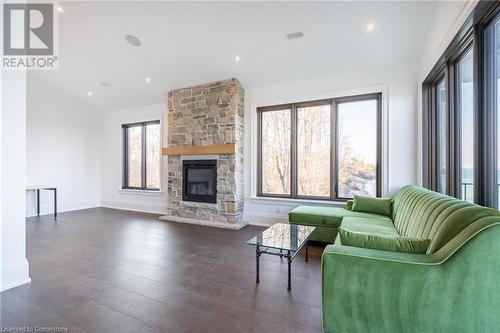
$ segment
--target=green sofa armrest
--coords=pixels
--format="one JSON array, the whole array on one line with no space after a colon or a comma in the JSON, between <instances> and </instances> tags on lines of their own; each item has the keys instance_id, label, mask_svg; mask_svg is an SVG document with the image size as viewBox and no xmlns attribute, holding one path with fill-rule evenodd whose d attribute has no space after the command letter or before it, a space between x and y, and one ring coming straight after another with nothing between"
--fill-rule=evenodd
<instances>
[{"instance_id":1,"label":"green sofa armrest","mask_svg":"<svg viewBox=\"0 0 500 333\"><path fill-rule=\"evenodd\" d=\"M500 317L492 314L500 312L500 285L497 280L500 273L500 224L486 220L474 224L464 230L438 252L429 255L400 253L336 245L330 245L326 248L322 258L322 309L324 332L421 332L493 331L500 326Z\"/></svg>"}]
</instances>

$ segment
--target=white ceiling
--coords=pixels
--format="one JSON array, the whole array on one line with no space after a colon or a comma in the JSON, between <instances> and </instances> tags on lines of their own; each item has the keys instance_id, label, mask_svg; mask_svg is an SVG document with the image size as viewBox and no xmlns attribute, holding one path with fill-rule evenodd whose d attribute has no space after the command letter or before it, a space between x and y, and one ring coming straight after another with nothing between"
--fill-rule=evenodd
<instances>
[{"instance_id":1,"label":"white ceiling","mask_svg":"<svg viewBox=\"0 0 500 333\"><path fill-rule=\"evenodd\" d=\"M209 2L198 3L148 2L61 2L64 12L60 15L60 70L40 72L36 75L58 87L70 95L103 110L110 110L155 104L165 101L167 92L173 89L227 78L236 77L248 88L327 75L341 69L361 67L378 67L419 61L422 48L432 16L435 2L324 2L316 3L294 2L254 3L234 2L219 3ZM141 48L135 48L126 43L124 38L125 34L135 34L142 42ZM304 38L288 41L285 34L303 30ZM366 32L364 26L371 21L376 27L373 33ZM233 63L236 55L241 57L240 63ZM112 86L102 87L101 82L109 82ZM86 96L89 90L93 91L93 97ZM149 76L153 81L148 84L145 79Z\"/></svg>"}]
</instances>

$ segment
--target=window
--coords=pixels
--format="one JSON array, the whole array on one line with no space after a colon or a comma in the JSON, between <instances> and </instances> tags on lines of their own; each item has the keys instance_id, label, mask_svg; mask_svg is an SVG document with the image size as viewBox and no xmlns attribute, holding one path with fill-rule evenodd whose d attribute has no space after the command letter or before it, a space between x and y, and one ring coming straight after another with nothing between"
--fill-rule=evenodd
<instances>
[{"instance_id":1,"label":"window","mask_svg":"<svg viewBox=\"0 0 500 333\"><path fill-rule=\"evenodd\" d=\"M352 198L354 193L367 196L376 196L377 192L377 156L378 150L377 143L378 121L378 100L372 99L370 100L342 102L337 103L338 143L338 196L341 198Z\"/></svg>"},{"instance_id":2,"label":"window","mask_svg":"<svg viewBox=\"0 0 500 333\"><path fill-rule=\"evenodd\" d=\"M438 191L445 194L447 193L448 161L447 163L448 155L448 148L447 150L448 142L447 140L448 136L448 119L446 103L446 79L442 78L436 86L436 91L437 135L438 145L437 143L438 156L437 160L438 180Z\"/></svg>"},{"instance_id":3,"label":"window","mask_svg":"<svg viewBox=\"0 0 500 333\"><path fill-rule=\"evenodd\" d=\"M474 112L473 69L473 50L467 51L464 57L460 59L457 66L458 72L458 93L459 99L458 108L460 112L460 158L461 190L461 199L474 203L474 139Z\"/></svg>"},{"instance_id":4,"label":"window","mask_svg":"<svg viewBox=\"0 0 500 333\"><path fill-rule=\"evenodd\" d=\"M500 59L500 2L480 1L438 61L423 84L423 120L423 182L425 187L451 195L464 200L495 208L500 206L499 180L500 176L500 103L499 99Z\"/></svg>"},{"instance_id":5,"label":"window","mask_svg":"<svg viewBox=\"0 0 500 333\"><path fill-rule=\"evenodd\" d=\"M330 133L331 131L330 120L331 113L330 104L323 104L319 105L305 105L297 107L297 195L302 196L330 197L331 186L330 180L331 172L330 168L331 164Z\"/></svg>"},{"instance_id":6,"label":"window","mask_svg":"<svg viewBox=\"0 0 500 333\"><path fill-rule=\"evenodd\" d=\"M380 157L381 137L380 130L381 118L380 93L353 97L332 99L258 108L258 196L339 200L346 200L356 194L373 196L380 195Z\"/></svg>"},{"instance_id":7,"label":"window","mask_svg":"<svg viewBox=\"0 0 500 333\"><path fill-rule=\"evenodd\" d=\"M495 208L500 209L500 196L499 192L500 188L499 182L500 178L500 15L497 15L496 19L491 23L493 45L492 49L493 63L494 70L490 72L493 73L493 77L491 78L490 85L492 93L490 95L492 99L492 107L496 120L496 149L495 147L496 154L495 165L492 179L494 188L494 194L496 194L496 200L494 200Z\"/></svg>"},{"instance_id":8,"label":"window","mask_svg":"<svg viewBox=\"0 0 500 333\"><path fill-rule=\"evenodd\" d=\"M291 111L288 107L281 110L272 110L261 115L261 120L262 142L261 148L262 154L262 192L270 195L287 196L291 196L290 187L291 153L290 149L291 131Z\"/></svg>"},{"instance_id":9,"label":"window","mask_svg":"<svg viewBox=\"0 0 500 333\"><path fill-rule=\"evenodd\" d=\"M489 159L490 163L487 174L490 176L484 187L486 192L490 194L489 202L492 207L500 209L500 183L500 108L500 17L499 13L491 21L485 31L485 73L485 94L486 98L485 105L485 117L490 125L489 129L491 133L489 140L491 143L488 148L489 155L493 158Z\"/></svg>"},{"instance_id":10,"label":"window","mask_svg":"<svg viewBox=\"0 0 500 333\"><path fill-rule=\"evenodd\" d=\"M123 189L154 190L160 190L160 121L146 122L122 125L124 141L124 150Z\"/></svg>"}]
</instances>

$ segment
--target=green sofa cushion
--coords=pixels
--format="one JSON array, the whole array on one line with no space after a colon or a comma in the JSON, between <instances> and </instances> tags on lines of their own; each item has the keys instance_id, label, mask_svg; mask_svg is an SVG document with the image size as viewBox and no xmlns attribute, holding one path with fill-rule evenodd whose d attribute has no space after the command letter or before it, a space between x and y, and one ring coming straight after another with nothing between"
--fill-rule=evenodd
<instances>
[{"instance_id":1,"label":"green sofa cushion","mask_svg":"<svg viewBox=\"0 0 500 333\"><path fill-rule=\"evenodd\" d=\"M345 217L342 222L341 228L353 232L370 233L375 235L384 236L393 236L398 237L400 236L397 230L394 226L391 220L388 219L374 218Z\"/></svg>"},{"instance_id":2,"label":"green sofa cushion","mask_svg":"<svg viewBox=\"0 0 500 333\"><path fill-rule=\"evenodd\" d=\"M387 251L420 254L425 254L430 243L430 239L418 239L395 236L379 235L372 233L352 232L341 227L339 230L340 240L342 245L347 246L359 247Z\"/></svg>"},{"instance_id":3,"label":"green sofa cushion","mask_svg":"<svg viewBox=\"0 0 500 333\"><path fill-rule=\"evenodd\" d=\"M346 203L346 209L351 211L353 206L353 200L348 200Z\"/></svg>"},{"instance_id":4,"label":"green sofa cushion","mask_svg":"<svg viewBox=\"0 0 500 333\"><path fill-rule=\"evenodd\" d=\"M371 213L383 215L387 216L391 216L391 203L392 199L388 198L377 198L355 195L354 196L352 210L353 211Z\"/></svg>"},{"instance_id":5,"label":"green sofa cushion","mask_svg":"<svg viewBox=\"0 0 500 333\"><path fill-rule=\"evenodd\" d=\"M298 206L289 213L289 222L295 224L318 226L340 227L343 218L349 216L355 217L378 218L390 219L389 217L380 215L361 212L350 211L344 208L338 207L310 206Z\"/></svg>"},{"instance_id":6,"label":"green sofa cushion","mask_svg":"<svg viewBox=\"0 0 500 333\"><path fill-rule=\"evenodd\" d=\"M335 243L336 240L338 236L338 228L336 228L328 226L316 226L314 230L310 235L307 240L321 242L331 244Z\"/></svg>"}]
</instances>

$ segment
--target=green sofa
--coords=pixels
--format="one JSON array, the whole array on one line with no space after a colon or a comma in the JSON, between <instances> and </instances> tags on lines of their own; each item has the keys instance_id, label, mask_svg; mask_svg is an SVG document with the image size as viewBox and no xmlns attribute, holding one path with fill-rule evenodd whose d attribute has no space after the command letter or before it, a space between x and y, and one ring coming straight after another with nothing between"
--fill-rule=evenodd
<instances>
[{"instance_id":1,"label":"green sofa","mask_svg":"<svg viewBox=\"0 0 500 333\"><path fill-rule=\"evenodd\" d=\"M431 240L425 255L385 251L356 247L344 246L338 242L327 246L322 257L322 315L324 332L499 332L500 325L500 212L463 201L418 187L406 186L393 197L391 217L375 216L368 218L353 217L349 210L345 210L346 216L339 217L342 228L375 235L393 235ZM336 207L333 214L338 215L340 211ZM317 213L310 220L317 221Z\"/></svg>"}]
</instances>

